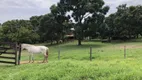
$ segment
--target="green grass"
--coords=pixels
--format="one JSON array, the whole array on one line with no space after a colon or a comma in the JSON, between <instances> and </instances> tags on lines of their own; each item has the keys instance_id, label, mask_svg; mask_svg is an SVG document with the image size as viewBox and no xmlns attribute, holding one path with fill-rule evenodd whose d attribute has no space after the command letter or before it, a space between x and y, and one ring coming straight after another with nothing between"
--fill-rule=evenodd
<instances>
[{"instance_id":1,"label":"green grass","mask_svg":"<svg viewBox=\"0 0 142 80\"><path fill-rule=\"evenodd\" d=\"M75 42L71 42L63 44L51 46L49 46L50 51L49 56L49 62L47 63L32 63L22 64L18 66L10 65L0 65L0 80L142 80L142 53L142 43L139 41L135 42L131 41L127 42L120 42L104 43L92 41L88 41L84 42L82 46L77 46L77 41L73 41ZM22 51L22 61L28 61L28 55L27 51ZM40 54L36 54L38 55L35 55L35 60L40 61L42 61L44 55ZM92 47L93 51L92 52L93 57L92 61L90 61L89 56L89 47ZM127 47L126 52L127 56L125 60L124 58L124 46L126 46ZM58 49L60 49L61 53L61 58L62 59L58 60Z\"/></svg>"}]
</instances>

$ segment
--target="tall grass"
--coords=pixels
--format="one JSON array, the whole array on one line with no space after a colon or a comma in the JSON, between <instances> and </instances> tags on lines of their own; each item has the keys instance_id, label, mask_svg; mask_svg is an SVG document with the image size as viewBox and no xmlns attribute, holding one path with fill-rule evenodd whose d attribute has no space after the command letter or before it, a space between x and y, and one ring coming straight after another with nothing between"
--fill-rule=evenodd
<instances>
[{"instance_id":1,"label":"tall grass","mask_svg":"<svg viewBox=\"0 0 142 80\"><path fill-rule=\"evenodd\" d=\"M142 58L141 42L113 43L109 43L93 42L95 41L89 42L83 42L83 46L78 46L76 45L76 41L64 44L52 46L49 46L50 50L49 59L49 63L32 63L22 64L18 66L8 65L0 65L0 80L142 80L142 70L141 66ZM89 62L89 49L90 45L93 49L93 60ZM28 55L27 51L23 51L22 54L22 61L28 60ZM35 55L35 59L38 61L43 59L43 55L37 54L39 55ZM127 48L126 52L127 56L125 60L124 57L124 48L125 44ZM58 49L62 50L61 51L61 60L58 60Z\"/></svg>"}]
</instances>

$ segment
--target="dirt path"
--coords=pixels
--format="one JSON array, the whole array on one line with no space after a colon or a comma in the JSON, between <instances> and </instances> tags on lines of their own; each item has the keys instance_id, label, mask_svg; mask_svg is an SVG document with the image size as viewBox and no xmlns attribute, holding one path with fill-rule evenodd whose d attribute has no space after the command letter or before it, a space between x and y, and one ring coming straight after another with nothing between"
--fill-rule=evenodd
<instances>
[{"instance_id":1,"label":"dirt path","mask_svg":"<svg viewBox=\"0 0 142 80\"><path fill-rule=\"evenodd\" d=\"M33 64L32 62L30 63L28 62L30 61L21 61L20 64ZM44 62L40 61L34 61L34 63L40 63L40 64Z\"/></svg>"}]
</instances>

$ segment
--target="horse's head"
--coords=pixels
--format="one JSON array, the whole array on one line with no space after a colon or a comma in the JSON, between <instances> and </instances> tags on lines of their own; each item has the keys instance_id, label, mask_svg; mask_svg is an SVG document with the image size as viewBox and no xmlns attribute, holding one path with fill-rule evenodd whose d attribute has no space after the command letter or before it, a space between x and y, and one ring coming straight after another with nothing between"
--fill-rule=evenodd
<instances>
[{"instance_id":1,"label":"horse's head","mask_svg":"<svg viewBox=\"0 0 142 80\"><path fill-rule=\"evenodd\" d=\"M21 44L21 50L24 50L25 48L25 44Z\"/></svg>"}]
</instances>

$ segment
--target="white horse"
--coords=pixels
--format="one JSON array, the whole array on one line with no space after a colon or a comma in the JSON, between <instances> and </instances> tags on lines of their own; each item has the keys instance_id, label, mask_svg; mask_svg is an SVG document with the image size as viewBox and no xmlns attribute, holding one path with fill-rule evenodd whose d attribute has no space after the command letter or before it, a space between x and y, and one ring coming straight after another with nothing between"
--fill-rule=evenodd
<instances>
[{"instance_id":1,"label":"white horse","mask_svg":"<svg viewBox=\"0 0 142 80\"><path fill-rule=\"evenodd\" d=\"M21 44L21 48L22 50L25 49L29 52L29 64L31 61L31 59L34 63L34 58L33 54L40 53L42 53L44 56L43 62L47 61L45 62L47 62L48 55L49 49L48 47L44 46L37 46L29 44Z\"/></svg>"}]
</instances>

